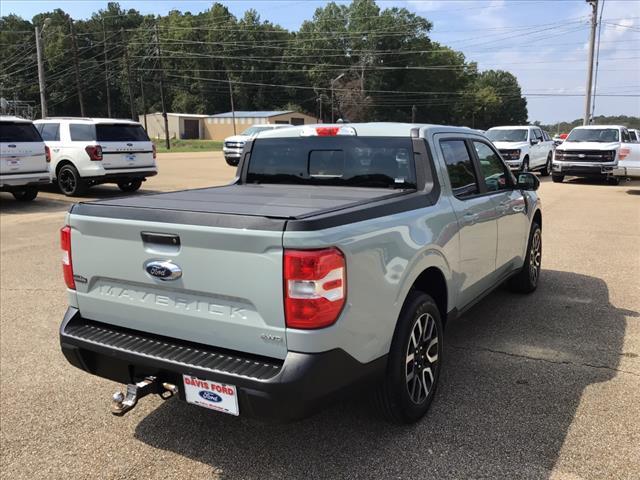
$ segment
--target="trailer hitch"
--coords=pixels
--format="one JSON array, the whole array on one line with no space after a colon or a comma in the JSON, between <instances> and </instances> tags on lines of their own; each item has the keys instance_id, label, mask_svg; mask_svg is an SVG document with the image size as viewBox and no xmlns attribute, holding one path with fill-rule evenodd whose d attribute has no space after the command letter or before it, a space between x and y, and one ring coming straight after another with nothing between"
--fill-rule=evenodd
<instances>
[{"instance_id":1,"label":"trailer hitch","mask_svg":"<svg viewBox=\"0 0 640 480\"><path fill-rule=\"evenodd\" d=\"M111 413L117 416L121 416L136 406L138 400L152 393L157 393L165 400L177 394L178 390L176 386L165 382L160 386L157 381L156 377L150 376L134 384L128 384L126 387L126 395L122 391L118 391L112 395Z\"/></svg>"}]
</instances>

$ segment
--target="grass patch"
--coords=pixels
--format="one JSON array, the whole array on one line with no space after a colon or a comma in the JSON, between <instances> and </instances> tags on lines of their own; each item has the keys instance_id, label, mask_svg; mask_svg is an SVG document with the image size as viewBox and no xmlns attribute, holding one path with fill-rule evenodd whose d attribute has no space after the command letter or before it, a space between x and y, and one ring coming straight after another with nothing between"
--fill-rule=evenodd
<instances>
[{"instance_id":1,"label":"grass patch","mask_svg":"<svg viewBox=\"0 0 640 480\"><path fill-rule=\"evenodd\" d=\"M171 149L169 150L166 149L164 139L152 139L159 153L172 152L184 152L217 151L221 151L223 143L222 141L205 140L192 140L170 139Z\"/></svg>"}]
</instances>

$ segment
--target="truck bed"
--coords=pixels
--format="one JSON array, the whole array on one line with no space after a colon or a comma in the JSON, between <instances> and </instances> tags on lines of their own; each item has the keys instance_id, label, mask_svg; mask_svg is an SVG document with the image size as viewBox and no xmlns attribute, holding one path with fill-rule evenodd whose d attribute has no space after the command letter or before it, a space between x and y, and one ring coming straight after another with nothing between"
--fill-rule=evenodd
<instances>
[{"instance_id":1,"label":"truck bed","mask_svg":"<svg viewBox=\"0 0 640 480\"><path fill-rule=\"evenodd\" d=\"M77 204L72 209L71 214L113 218L121 218L171 223L274 230L282 230L287 221L303 220L339 212L358 210L366 206L373 207L410 195L416 190L394 190L375 188L331 187L325 186L233 184L225 186L117 198Z\"/></svg>"}]
</instances>

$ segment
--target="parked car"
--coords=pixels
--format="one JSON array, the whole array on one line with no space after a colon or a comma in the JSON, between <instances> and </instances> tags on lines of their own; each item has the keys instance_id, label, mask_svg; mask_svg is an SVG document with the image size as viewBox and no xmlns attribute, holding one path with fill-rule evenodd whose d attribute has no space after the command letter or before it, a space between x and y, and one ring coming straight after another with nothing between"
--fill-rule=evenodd
<instances>
[{"instance_id":1,"label":"parked car","mask_svg":"<svg viewBox=\"0 0 640 480\"><path fill-rule=\"evenodd\" d=\"M506 280L518 292L533 292L540 281L542 220L537 177L526 173L515 179L491 142L466 128L370 122L366 124L302 126L262 133L247 148L233 185L74 204L62 229L63 268L70 304L59 331L62 351L71 364L90 373L127 384L126 392L114 394L113 413L120 415L133 408L139 398L149 393L175 394L187 402L224 413L290 420L304 417L345 392L375 386L375 400L388 418L398 422L414 422L425 414L436 390L442 366L444 325Z\"/></svg>"},{"instance_id":2,"label":"parked car","mask_svg":"<svg viewBox=\"0 0 640 480\"><path fill-rule=\"evenodd\" d=\"M624 158L620 158L617 166L614 170L614 175L619 178L630 179L640 179L640 152L638 151L640 148L640 130L634 129L629 129L631 143L637 144L629 148L634 150Z\"/></svg>"},{"instance_id":3,"label":"parked car","mask_svg":"<svg viewBox=\"0 0 640 480\"><path fill-rule=\"evenodd\" d=\"M155 147L150 140L140 123L128 120L88 118L61 117L38 120L34 122L51 153L51 171L53 179L64 194L68 196L82 195L90 186L107 183L116 183L123 192L137 191L146 179L157 174Z\"/></svg>"},{"instance_id":4,"label":"parked car","mask_svg":"<svg viewBox=\"0 0 640 480\"><path fill-rule=\"evenodd\" d=\"M614 125L591 125L574 128L562 145L557 147L554 154L552 178L554 182L562 182L567 175L602 178L613 184L619 184L619 176L627 176L625 170L618 168L628 164L632 168L634 162L640 159L640 144L632 143L629 132L624 126ZM620 162L626 162L622 166Z\"/></svg>"},{"instance_id":5,"label":"parked car","mask_svg":"<svg viewBox=\"0 0 640 480\"><path fill-rule=\"evenodd\" d=\"M32 201L37 197L38 187L50 183L49 163L50 159L49 151L31 120L10 116L0 116L0 191L6 191L11 192L15 199L21 201Z\"/></svg>"},{"instance_id":6,"label":"parked car","mask_svg":"<svg viewBox=\"0 0 640 480\"><path fill-rule=\"evenodd\" d=\"M486 135L499 150L503 158L512 170L525 172L532 171L539 171L544 176L550 175L553 152L555 145L548 134L537 126L499 126L487 130Z\"/></svg>"},{"instance_id":7,"label":"parked car","mask_svg":"<svg viewBox=\"0 0 640 480\"><path fill-rule=\"evenodd\" d=\"M290 127L290 125L280 124L258 124L250 127L243 131L241 134L228 137L224 139L223 150L224 158L228 165L233 166L237 166L239 162L245 143L252 138L262 132L269 131L274 129Z\"/></svg>"},{"instance_id":8,"label":"parked car","mask_svg":"<svg viewBox=\"0 0 640 480\"><path fill-rule=\"evenodd\" d=\"M640 143L640 130L634 129L628 129L630 137L632 143Z\"/></svg>"}]
</instances>

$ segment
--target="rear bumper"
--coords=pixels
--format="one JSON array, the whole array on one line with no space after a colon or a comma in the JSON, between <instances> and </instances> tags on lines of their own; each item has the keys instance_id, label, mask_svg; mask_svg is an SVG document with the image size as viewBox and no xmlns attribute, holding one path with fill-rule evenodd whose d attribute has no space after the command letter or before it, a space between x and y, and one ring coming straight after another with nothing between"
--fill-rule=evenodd
<instances>
[{"instance_id":1,"label":"rear bumper","mask_svg":"<svg viewBox=\"0 0 640 480\"><path fill-rule=\"evenodd\" d=\"M558 162L554 161L552 164L552 173L556 174L595 177L604 177L611 176L617 167L617 163L608 163L604 164L592 162Z\"/></svg>"},{"instance_id":2,"label":"rear bumper","mask_svg":"<svg viewBox=\"0 0 640 480\"><path fill-rule=\"evenodd\" d=\"M125 181L130 181L136 179L140 179L142 180L157 175L157 168L138 168L134 169L103 170L105 173L99 175L82 177L95 184L104 183L115 183Z\"/></svg>"},{"instance_id":3,"label":"rear bumper","mask_svg":"<svg viewBox=\"0 0 640 480\"><path fill-rule=\"evenodd\" d=\"M71 364L89 373L121 383L132 383L148 376L155 376L161 381L175 384L179 389L179 398L184 399L182 374L191 375L199 378L237 386L240 415L282 421L297 420L310 415L324 406L328 401L338 398L353 389L381 377L386 366L386 356L364 365L340 349L314 354L289 352L284 360L254 356L121 328L84 319L76 308L69 306L60 329L60 341L62 352Z\"/></svg>"},{"instance_id":4,"label":"rear bumper","mask_svg":"<svg viewBox=\"0 0 640 480\"><path fill-rule=\"evenodd\" d=\"M0 175L0 188L4 190L13 190L20 189L15 187L37 186L49 184L51 180L49 171L44 171L40 172L33 172L21 174L10 174Z\"/></svg>"}]
</instances>

